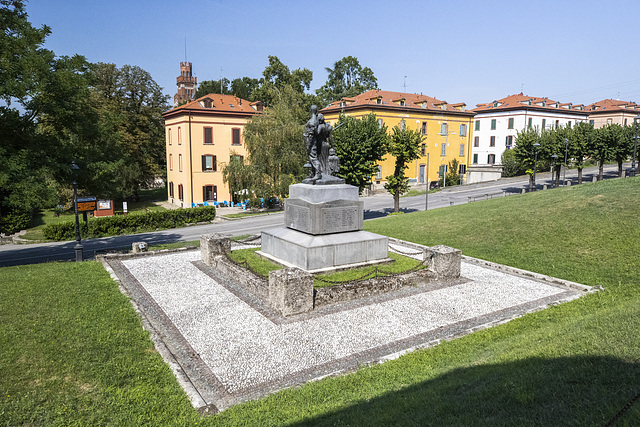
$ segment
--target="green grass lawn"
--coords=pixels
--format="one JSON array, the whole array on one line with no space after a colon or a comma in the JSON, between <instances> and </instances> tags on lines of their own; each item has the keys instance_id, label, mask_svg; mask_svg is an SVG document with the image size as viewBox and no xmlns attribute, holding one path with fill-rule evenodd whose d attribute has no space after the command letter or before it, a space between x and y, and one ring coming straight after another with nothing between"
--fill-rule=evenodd
<instances>
[{"instance_id":1,"label":"green grass lawn","mask_svg":"<svg viewBox=\"0 0 640 427\"><path fill-rule=\"evenodd\" d=\"M202 417L193 409L171 373L154 349L130 303L98 263L57 263L0 269L0 390L0 419L3 425L311 425L589 425L603 426L640 391L640 178L627 178L564 188L391 217L365 222L365 229L428 245L445 244L462 249L465 254L586 284L604 286L604 290L568 303L527 315L491 329L484 330L347 375L325 379L236 406L217 415ZM615 425L640 425L640 401L636 403Z\"/></svg>"}]
</instances>

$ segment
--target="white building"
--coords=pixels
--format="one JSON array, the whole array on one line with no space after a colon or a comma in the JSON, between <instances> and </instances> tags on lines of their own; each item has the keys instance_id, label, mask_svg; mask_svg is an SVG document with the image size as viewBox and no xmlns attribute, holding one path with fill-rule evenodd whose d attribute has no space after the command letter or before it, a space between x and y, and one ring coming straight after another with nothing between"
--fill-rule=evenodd
<instances>
[{"instance_id":1,"label":"white building","mask_svg":"<svg viewBox=\"0 0 640 427\"><path fill-rule=\"evenodd\" d=\"M495 180L500 178L502 170L501 157L505 150L514 146L517 132L527 128L550 129L567 126L572 127L578 122L587 121L588 113L582 104L561 103L545 98L525 96L521 93L485 104L478 104L476 108L470 111L475 112L470 164L468 168L468 183Z\"/></svg>"}]
</instances>

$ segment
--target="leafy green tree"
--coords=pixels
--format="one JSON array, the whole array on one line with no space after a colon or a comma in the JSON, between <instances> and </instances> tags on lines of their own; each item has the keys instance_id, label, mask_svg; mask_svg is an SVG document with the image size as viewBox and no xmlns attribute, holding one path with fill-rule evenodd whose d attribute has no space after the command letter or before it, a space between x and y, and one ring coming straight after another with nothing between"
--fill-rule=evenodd
<instances>
[{"instance_id":1,"label":"leafy green tree","mask_svg":"<svg viewBox=\"0 0 640 427\"><path fill-rule=\"evenodd\" d=\"M423 135L416 131L410 130L406 127L402 131L399 126L395 126L390 137L388 153L395 157L395 161L394 174L386 177L387 182L384 184L384 188L394 196L394 212L399 212L399 200L400 196L408 191L408 186L409 178L405 175L405 171L408 167L408 163L420 157L420 145L424 139Z\"/></svg>"},{"instance_id":2,"label":"leafy green tree","mask_svg":"<svg viewBox=\"0 0 640 427\"><path fill-rule=\"evenodd\" d=\"M347 184L357 186L360 192L371 183L371 177L377 173L378 163L383 160L388 148L388 137L386 125L380 126L375 114L368 114L360 119L340 114L337 128L333 134L334 147L340 160L340 171L338 175L343 178Z\"/></svg>"},{"instance_id":3,"label":"leafy green tree","mask_svg":"<svg viewBox=\"0 0 640 427\"><path fill-rule=\"evenodd\" d=\"M589 148L590 156L597 160L599 163L598 180L602 180L604 163L615 159L615 147L622 131L621 125L609 125L595 130L595 136L592 140Z\"/></svg>"},{"instance_id":4,"label":"leafy green tree","mask_svg":"<svg viewBox=\"0 0 640 427\"><path fill-rule=\"evenodd\" d=\"M326 83L316 91L322 106L326 106L333 102L342 98L354 96L377 87L377 80L372 70L367 67L362 67L356 57L348 56L334 63L333 68L328 67L324 69L329 73Z\"/></svg>"},{"instance_id":5,"label":"leafy green tree","mask_svg":"<svg viewBox=\"0 0 640 427\"><path fill-rule=\"evenodd\" d=\"M224 183L228 184L234 202L240 202L248 197L248 190L252 187L252 183L257 180L253 177L254 170L251 165L247 164L242 156L238 155L236 151L230 151L230 161L222 167L223 181Z\"/></svg>"},{"instance_id":6,"label":"leafy green tree","mask_svg":"<svg viewBox=\"0 0 640 427\"><path fill-rule=\"evenodd\" d=\"M234 79L231 83L231 93L240 98L251 101L256 101L259 99L254 99L254 91L258 88L259 84L259 80L257 79L245 77Z\"/></svg>"},{"instance_id":7,"label":"leafy green tree","mask_svg":"<svg viewBox=\"0 0 640 427\"><path fill-rule=\"evenodd\" d=\"M305 106L304 110L308 111L310 106L315 102L315 96L304 93L310 88L313 75L311 71L305 68L292 71L275 56L268 56L269 63L263 72L263 77L259 80L260 85L252 92L253 100L259 100L263 102L269 107L279 100L279 91L287 87L300 94Z\"/></svg>"},{"instance_id":8,"label":"leafy green tree","mask_svg":"<svg viewBox=\"0 0 640 427\"><path fill-rule=\"evenodd\" d=\"M457 185L461 184L460 183L459 167L460 163L457 159L453 158L449 163L448 168L446 175L446 187Z\"/></svg>"},{"instance_id":9,"label":"leafy green tree","mask_svg":"<svg viewBox=\"0 0 640 427\"><path fill-rule=\"evenodd\" d=\"M521 171L521 169L516 158L515 151L512 149L507 148L503 153L501 157L501 163L503 168L502 175L504 177L512 177L518 175Z\"/></svg>"},{"instance_id":10,"label":"leafy green tree","mask_svg":"<svg viewBox=\"0 0 640 427\"><path fill-rule=\"evenodd\" d=\"M517 131L515 145L513 149L517 162L520 168L526 171L529 176L529 189L533 189L533 176L536 151L540 152L540 149L536 150L534 146L535 143L540 143L541 136L537 128L528 128L521 131Z\"/></svg>"},{"instance_id":11,"label":"leafy green tree","mask_svg":"<svg viewBox=\"0 0 640 427\"><path fill-rule=\"evenodd\" d=\"M269 197L274 196L284 198L288 193L289 185L300 181L304 176L303 166L307 158L306 150L303 140L304 123L307 112L303 109L304 101L303 96L296 90L288 86L284 86L280 89L274 87L269 95L273 101L272 106L266 110L264 114L254 116L247 124L244 129L244 140L248 155L248 161L251 165L253 181L250 188L260 197Z\"/></svg>"},{"instance_id":12,"label":"leafy green tree","mask_svg":"<svg viewBox=\"0 0 640 427\"><path fill-rule=\"evenodd\" d=\"M582 185L582 177L585 159L589 155L591 142L595 137L595 131L593 125L584 122L577 123L569 137L569 156L576 167L578 171L578 183Z\"/></svg>"},{"instance_id":13,"label":"leafy green tree","mask_svg":"<svg viewBox=\"0 0 640 427\"><path fill-rule=\"evenodd\" d=\"M227 78L222 78L218 80L206 80L199 83L198 87L195 94L196 99L204 96L210 94L232 94L232 90L230 86L230 82Z\"/></svg>"},{"instance_id":14,"label":"leafy green tree","mask_svg":"<svg viewBox=\"0 0 640 427\"><path fill-rule=\"evenodd\" d=\"M615 131L616 137L613 149L613 156L618 165L618 176L621 177L623 170L623 162L630 158L633 152L633 128L629 126L611 125L616 127Z\"/></svg>"}]
</instances>

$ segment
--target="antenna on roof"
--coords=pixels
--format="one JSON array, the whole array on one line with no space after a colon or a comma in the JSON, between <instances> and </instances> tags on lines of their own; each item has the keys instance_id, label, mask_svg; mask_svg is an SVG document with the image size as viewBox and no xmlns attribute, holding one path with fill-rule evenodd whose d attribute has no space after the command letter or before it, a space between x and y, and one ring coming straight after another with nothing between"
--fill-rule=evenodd
<instances>
[{"instance_id":1,"label":"antenna on roof","mask_svg":"<svg viewBox=\"0 0 640 427\"><path fill-rule=\"evenodd\" d=\"M185 57L185 64L187 61L187 40L185 35L184 45Z\"/></svg>"},{"instance_id":2,"label":"antenna on roof","mask_svg":"<svg viewBox=\"0 0 640 427\"><path fill-rule=\"evenodd\" d=\"M406 80L407 76L404 76L403 90L406 94Z\"/></svg>"},{"instance_id":3,"label":"antenna on roof","mask_svg":"<svg viewBox=\"0 0 640 427\"><path fill-rule=\"evenodd\" d=\"M524 83L522 83L521 86L521 93L523 93Z\"/></svg>"}]
</instances>

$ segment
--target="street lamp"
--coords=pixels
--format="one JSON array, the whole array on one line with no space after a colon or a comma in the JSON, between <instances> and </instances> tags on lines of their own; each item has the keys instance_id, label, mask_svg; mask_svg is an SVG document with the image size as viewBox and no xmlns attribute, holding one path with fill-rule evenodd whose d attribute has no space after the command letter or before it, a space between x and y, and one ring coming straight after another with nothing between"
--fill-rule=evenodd
<instances>
[{"instance_id":1,"label":"street lamp","mask_svg":"<svg viewBox=\"0 0 640 427\"><path fill-rule=\"evenodd\" d=\"M429 210L428 209L428 196L430 184L429 177L429 154L431 153L426 152L427 156L426 175L426 186L425 205L425 211Z\"/></svg>"},{"instance_id":2,"label":"street lamp","mask_svg":"<svg viewBox=\"0 0 640 427\"><path fill-rule=\"evenodd\" d=\"M634 118L635 135L634 140L634 149L632 165L632 176L634 176L639 172L636 168L636 156L638 137L638 121L640 121L640 115L639 115Z\"/></svg>"},{"instance_id":3,"label":"street lamp","mask_svg":"<svg viewBox=\"0 0 640 427\"><path fill-rule=\"evenodd\" d=\"M77 186L77 182L75 179L72 183L74 192L74 210L75 214L76 236L76 244L74 248L76 256L76 262L80 262L83 261L83 247L81 243L80 230L79 224L78 209ZM74 176L77 175L77 171L80 169L78 165L73 160L72 164L72 168Z\"/></svg>"},{"instance_id":4,"label":"street lamp","mask_svg":"<svg viewBox=\"0 0 640 427\"><path fill-rule=\"evenodd\" d=\"M564 161L563 180L563 185L565 185L566 181L566 175L567 163L568 145L569 141L566 137L565 139L565 157Z\"/></svg>"},{"instance_id":5,"label":"street lamp","mask_svg":"<svg viewBox=\"0 0 640 427\"><path fill-rule=\"evenodd\" d=\"M534 166L533 183L534 191L536 188L536 179L537 165L537 161L538 147L540 147L540 143L537 143L537 142L533 144L534 150Z\"/></svg>"},{"instance_id":6,"label":"street lamp","mask_svg":"<svg viewBox=\"0 0 640 427\"><path fill-rule=\"evenodd\" d=\"M552 171L551 176L553 181L554 180L555 182L554 187L557 187L558 185L557 179L554 178L555 172L555 166L558 155L554 154L551 157L553 158Z\"/></svg>"}]
</instances>

